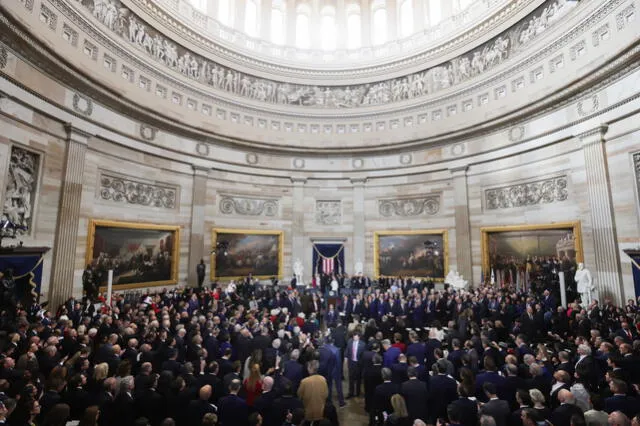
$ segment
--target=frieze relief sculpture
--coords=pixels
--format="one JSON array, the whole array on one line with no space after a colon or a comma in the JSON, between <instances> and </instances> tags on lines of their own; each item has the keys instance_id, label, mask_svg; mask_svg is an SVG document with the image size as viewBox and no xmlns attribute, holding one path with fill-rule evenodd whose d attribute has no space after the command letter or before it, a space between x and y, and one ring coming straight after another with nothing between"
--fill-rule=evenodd
<instances>
[{"instance_id":1,"label":"frieze relief sculpture","mask_svg":"<svg viewBox=\"0 0 640 426\"><path fill-rule=\"evenodd\" d=\"M11 158L10 158L2 217L3 221L8 221L16 225L16 236L28 234L31 228L37 187L40 160L40 156L33 152L28 151L17 146L11 147Z\"/></svg>"},{"instance_id":2,"label":"frieze relief sculpture","mask_svg":"<svg viewBox=\"0 0 640 426\"><path fill-rule=\"evenodd\" d=\"M440 196L430 196L429 197L402 199L380 200L378 206L380 215L384 217L391 217L395 216L404 217L412 217L424 214L429 215L434 215L440 210Z\"/></svg>"},{"instance_id":3,"label":"frieze relief sculpture","mask_svg":"<svg viewBox=\"0 0 640 426\"><path fill-rule=\"evenodd\" d=\"M199 56L175 44L151 27L145 24L118 0L80 0L81 4L91 11L94 17L125 40L144 50L149 56L189 78L223 91L247 98L269 103L320 108L349 108L398 102L419 97L442 90L470 79L501 63L526 47L526 45L546 30L570 9L567 0L548 0L525 19L505 32L468 53L435 67L402 77L370 84L325 87L282 83L256 77L233 70Z\"/></svg>"},{"instance_id":4,"label":"frieze relief sculpture","mask_svg":"<svg viewBox=\"0 0 640 426\"><path fill-rule=\"evenodd\" d=\"M337 225L341 223L341 201L316 201L316 223L322 225Z\"/></svg>"},{"instance_id":5,"label":"frieze relief sculpture","mask_svg":"<svg viewBox=\"0 0 640 426\"><path fill-rule=\"evenodd\" d=\"M568 198L567 181L567 175L538 181L519 184L505 187L489 189L485 191L485 205L488 210L520 207L539 204L545 204L560 201L564 201Z\"/></svg>"},{"instance_id":6,"label":"frieze relief sculpture","mask_svg":"<svg viewBox=\"0 0 640 426\"><path fill-rule=\"evenodd\" d=\"M270 217L277 216L278 212L278 201L273 199L263 199L243 197L222 196L219 203L219 209L222 214L236 214L246 216L266 216Z\"/></svg>"},{"instance_id":7,"label":"frieze relief sculpture","mask_svg":"<svg viewBox=\"0 0 640 426\"><path fill-rule=\"evenodd\" d=\"M176 208L177 188L166 185L153 184L141 182L126 177L114 176L108 174L102 173L100 177L100 189L99 194L102 199L116 202L163 208L172 209Z\"/></svg>"}]
</instances>

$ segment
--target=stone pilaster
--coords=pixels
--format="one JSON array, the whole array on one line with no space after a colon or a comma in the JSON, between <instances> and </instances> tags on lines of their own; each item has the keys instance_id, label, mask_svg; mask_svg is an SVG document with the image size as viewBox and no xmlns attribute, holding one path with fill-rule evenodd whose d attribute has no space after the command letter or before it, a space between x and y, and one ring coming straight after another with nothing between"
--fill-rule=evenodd
<instances>
[{"instance_id":1,"label":"stone pilaster","mask_svg":"<svg viewBox=\"0 0 640 426\"><path fill-rule=\"evenodd\" d=\"M355 273L354 267L356 262L361 261L365 265L367 264L365 260L365 221L364 190L365 178L355 178L351 180L353 188L353 255L351 265L347 265L346 270L349 273Z\"/></svg>"},{"instance_id":2,"label":"stone pilaster","mask_svg":"<svg viewBox=\"0 0 640 426\"><path fill-rule=\"evenodd\" d=\"M453 183L454 195L454 206L456 249L457 271L473 286L473 275L471 245L471 235L469 214L468 201L467 174L467 166L458 168L450 169Z\"/></svg>"},{"instance_id":3,"label":"stone pilaster","mask_svg":"<svg viewBox=\"0 0 640 426\"><path fill-rule=\"evenodd\" d=\"M205 235L205 216L208 169L194 166L193 187L190 238L189 248L188 279L188 285L193 287L197 286L197 280L196 267L202 258L209 263L205 257L204 239ZM209 273L206 274L204 284L208 282Z\"/></svg>"},{"instance_id":4,"label":"stone pilaster","mask_svg":"<svg viewBox=\"0 0 640 426\"><path fill-rule=\"evenodd\" d=\"M55 310L62 303L72 295L79 296L81 294L74 294L74 277L76 253L78 245L78 233L85 161L88 142L92 136L68 123L65 127L67 134L67 142L61 189L61 193L53 253L52 269L49 300L51 309Z\"/></svg>"},{"instance_id":5,"label":"stone pilaster","mask_svg":"<svg viewBox=\"0 0 640 426\"><path fill-rule=\"evenodd\" d=\"M370 11L371 3L370 5L370 0L361 0L360 4L361 6L361 25L362 31L361 44L360 48L363 46L367 46L367 47L371 45L372 35L371 23L372 19Z\"/></svg>"},{"instance_id":6,"label":"stone pilaster","mask_svg":"<svg viewBox=\"0 0 640 426\"><path fill-rule=\"evenodd\" d=\"M291 180L293 185L292 198L292 219L291 236L292 240L291 251L292 255L289 264L285 266L285 271L292 271L293 263L299 258L306 266L306 258L308 258L304 249L304 186L307 180L306 178L292 177ZM310 281L311 271L305 267L303 279L305 282Z\"/></svg>"},{"instance_id":7,"label":"stone pilaster","mask_svg":"<svg viewBox=\"0 0 640 426\"><path fill-rule=\"evenodd\" d=\"M620 271L620 262L615 223L604 136L608 129L606 125L578 135L582 145L585 159L585 168L586 172L593 238L595 251L595 267L585 266L592 271L594 284L598 291L598 298L602 300L606 296L610 296L615 304L621 304L624 296Z\"/></svg>"}]
</instances>

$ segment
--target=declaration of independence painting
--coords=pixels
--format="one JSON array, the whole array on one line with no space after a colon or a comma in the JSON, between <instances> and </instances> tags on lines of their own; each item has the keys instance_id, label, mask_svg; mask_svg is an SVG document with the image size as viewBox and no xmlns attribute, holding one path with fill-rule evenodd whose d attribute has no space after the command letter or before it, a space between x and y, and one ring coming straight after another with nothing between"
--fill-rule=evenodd
<instances>
[{"instance_id":1,"label":"declaration of independence painting","mask_svg":"<svg viewBox=\"0 0 640 426\"><path fill-rule=\"evenodd\" d=\"M374 237L374 269L376 277L398 277L396 276L425 278L443 282L448 266L448 239L446 230L421 230L417 231L391 231L375 232Z\"/></svg>"},{"instance_id":2,"label":"declaration of independence painting","mask_svg":"<svg viewBox=\"0 0 640 426\"><path fill-rule=\"evenodd\" d=\"M232 229L213 229L212 245L219 248L211 255L211 279L238 279L246 277L250 274L255 278L266 279L273 277L282 278L283 236L283 231L263 231Z\"/></svg>"},{"instance_id":3,"label":"declaration of independence painting","mask_svg":"<svg viewBox=\"0 0 640 426\"><path fill-rule=\"evenodd\" d=\"M92 220L89 226L88 245L86 259L86 263L92 267L94 279L98 287L107 287L108 270L113 269L113 287L118 290L141 287L177 284L179 248L179 226L172 226L98 220Z\"/></svg>"},{"instance_id":4,"label":"declaration of independence painting","mask_svg":"<svg viewBox=\"0 0 640 426\"><path fill-rule=\"evenodd\" d=\"M483 272L485 281L491 280L498 285L513 285L526 287L539 278L545 281L558 279L557 274L561 271L565 271L565 280L570 286L573 282L573 274L576 268L576 264L583 261L581 234L580 222L564 222L551 224L514 226L492 227L481 228Z\"/></svg>"}]
</instances>

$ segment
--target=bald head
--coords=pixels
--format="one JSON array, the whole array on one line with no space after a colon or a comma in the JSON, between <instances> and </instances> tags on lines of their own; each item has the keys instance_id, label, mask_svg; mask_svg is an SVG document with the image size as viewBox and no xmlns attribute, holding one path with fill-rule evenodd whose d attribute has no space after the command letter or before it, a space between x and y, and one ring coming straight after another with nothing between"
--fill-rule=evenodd
<instances>
[{"instance_id":1,"label":"bald head","mask_svg":"<svg viewBox=\"0 0 640 426\"><path fill-rule=\"evenodd\" d=\"M576 401L573 395L569 390L563 389L558 392L558 400L561 404L563 403L572 404Z\"/></svg>"},{"instance_id":2,"label":"bald head","mask_svg":"<svg viewBox=\"0 0 640 426\"><path fill-rule=\"evenodd\" d=\"M268 392L272 390L274 384L274 380L272 377L268 376L266 376L263 381L263 390L264 392Z\"/></svg>"},{"instance_id":3,"label":"bald head","mask_svg":"<svg viewBox=\"0 0 640 426\"><path fill-rule=\"evenodd\" d=\"M609 426L630 426L630 421L628 417L626 415L619 411L615 411L611 413L610 413L608 417L608 422Z\"/></svg>"},{"instance_id":4,"label":"bald head","mask_svg":"<svg viewBox=\"0 0 640 426\"><path fill-rule=\"evenodd\" d=\"M209 400L211 396L212 392L212 388L210 385L206 385L202 387L201 387L199 391L199 398L202 400Z\"/></svg>"}]
</instances>

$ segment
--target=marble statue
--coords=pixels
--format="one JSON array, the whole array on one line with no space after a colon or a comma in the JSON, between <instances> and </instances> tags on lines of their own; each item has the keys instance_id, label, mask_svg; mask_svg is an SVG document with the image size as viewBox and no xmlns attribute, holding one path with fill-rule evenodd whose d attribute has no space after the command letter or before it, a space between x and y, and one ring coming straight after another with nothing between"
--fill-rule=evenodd
<instances>
[{"instance_id":1,"label":"marble statue","mask_svg":"<svg viewBox=\"0 0 640 426\"><path fill-rule=\"evenodd\" d=\"M361 260L359 258L355 264L354 273L356 275L363 275L363 264Z\"/></svg>"},{"instance_id":2,"label":"marble statue","mask_svg":"<svg viewBox=\"0 0 640 426\"><path fill-rule=\"evenodd\" d=\"M33 196L36 191L38 176L39 155L14 146L12 149L5 191L5 197L2 215L4 220L8 220L18 227L16 235L21 235L27 233L31 225L33 205L34 201Z\"/></svg>"},{"instance_id":3,"label":"marble statue","mask_svg":"<svg viewBox=\"0 0 640 426\"><path fill-rule=\"evenodd\" d=\"M583 263L579 263L578 268L575 274L574 278L577 285L577 290L581 296L581 300L584 306L589 306L592 301L592 293L595 289L592 283L593 282L591 274L589 270L585 268Z\"/></svg>"},{"instance_id":4,"label":"marble statue","mask_svg":"<svg viewBox=\"0 0 640 426\"><path fill-rule=\"evenodd\" d=\"M294 263L293 268L294 276L296 279L296 284L298 285L302 285L303 283L303 271L304 269L302 263L298 257Z\"/></svg>"},{"instance_id":5,"label":"marble statue","mask_svg":"<svg viewBox=\"0 0 640 426\"><path fill-rule=\"evenodd\" d=\"M458 272L454 270L450 270L445 279L445 283L450 285L456 289L463 289L467 287L468 281L463 279L463 277Z\"/></svg>"}]
</instances>

